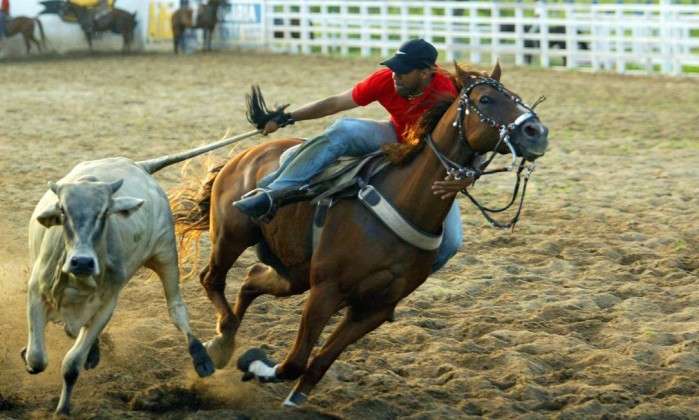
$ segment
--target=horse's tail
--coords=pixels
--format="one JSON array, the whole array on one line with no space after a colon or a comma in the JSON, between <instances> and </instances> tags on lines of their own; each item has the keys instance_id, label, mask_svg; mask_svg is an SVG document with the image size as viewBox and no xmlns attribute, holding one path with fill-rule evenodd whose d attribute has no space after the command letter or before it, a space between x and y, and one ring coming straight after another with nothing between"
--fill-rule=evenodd
<instances>
[{"instance_id":1,"label":"horse's tail","mask_svg":"<svg viewBox=\"0 0 699 420\"><path fill-rule=\"evenodd\" d=\"M191 262L192 268L182 277L189 278L197 271L200 251L199 246L201 235L210 228L211 200L211 192L214 181L223 167L223 164L215 164L212 156L201 162L199 169L190 168L189 162L182 168L182 185L168 191L168 196L173 215L175 227L175 233L179 246L179 257L181 262ZM209 167L205 176L201 176L205 167Z\"/></svg>"},{"instance_id":2,"label":"horse's tail","mask_svg":"<svg viewBox=\"0 0 699 420\"><path fill-rule=\"evenodd\" d=\"M32 19L35 21L39 29L41 39L42 47L45 48L46 48L46 40L42 22L37 18Z\"/></svg>"}]
</instances>

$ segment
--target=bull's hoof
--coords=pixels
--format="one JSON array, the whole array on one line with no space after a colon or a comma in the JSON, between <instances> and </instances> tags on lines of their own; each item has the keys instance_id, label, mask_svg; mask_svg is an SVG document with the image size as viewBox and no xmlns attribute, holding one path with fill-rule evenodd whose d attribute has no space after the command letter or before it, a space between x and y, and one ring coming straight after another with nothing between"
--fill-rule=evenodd
<instances>
[{"instance_id":1,"label":"bull's hoof","mask_svg":"<svg viewBox=\"0 0 699 420\"><path fill-rule=\"evenodd\" d=\"M205 347L216 368L221 369L227 366L234 352L234 338L227 338L223 335L219 335L207 342L206 341Z\"/></svg>"},{"instance_id":2,"label":"bull's hoof","mask_svg":"<svg viewBox=\"0 0 699 420\"><path fill-rule=\"evenodd\" d=\"M193 340L189 346L189 352L193 360L195 370L200 377L206 377L211 375L215 372L216 368L203 344L198 340Z\"/></svg>"},{"instance_id":3,"label":"bull's hoof","mask_svg":"<svg viewBox=\"0 0 699 420\"><path fill-rule=\"evenodd\" d=\"M46 367L46 364L41 364L38 366L31 366L27 360L26 356L27 352L27 348L25 346L23 349L22 347L20 354L24 364L25 369L28 373L32 374L36 374L40 373L44 371Z\"/></svg>"}]
</instances>

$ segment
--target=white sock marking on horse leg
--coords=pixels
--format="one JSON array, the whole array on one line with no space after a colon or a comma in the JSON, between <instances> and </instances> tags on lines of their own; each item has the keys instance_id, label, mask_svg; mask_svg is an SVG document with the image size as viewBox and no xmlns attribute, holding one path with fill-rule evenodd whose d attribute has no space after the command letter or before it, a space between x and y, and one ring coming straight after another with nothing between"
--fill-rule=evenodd
<instances>
[{"instance_id":1,"label":"white sock marking on horse leg","mask_svg":"<svg viewBox=\"0 0 699 420\"><path fill-rule=\"evenodd\" d=\"M270 367L261 361L257 360L251 362L248 368L248 371L254 373L258 378L271 379L276 379L276 369L279 364Z\"/></svg>"}]
</instances>

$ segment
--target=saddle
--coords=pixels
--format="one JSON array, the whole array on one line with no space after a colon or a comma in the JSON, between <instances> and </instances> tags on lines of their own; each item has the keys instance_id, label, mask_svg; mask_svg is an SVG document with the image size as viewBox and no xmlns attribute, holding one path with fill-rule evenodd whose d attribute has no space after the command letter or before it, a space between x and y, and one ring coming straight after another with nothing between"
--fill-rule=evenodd
<instances>
[{"instance_id":1,"label":"saddle","mask_svg":"<svg viewBox=\"0 0 699 420\"><path fill-rule=\"evenodd\" d=\"M279 195L275 197L278 207L301 201L308 201L312 204L327 203L328 207L340 199L355 196L358 192L361 186L366 185L371 178L385 168L389 163L380 150L363 156L355 157L341 157L327 169L310 180L308 184L299 188L294 187L280 191Z\"/></svg>"},{"instance_id":2,"label":"saddle","mask_svg":"<svg viewBox=\"0 0 699 420\"><path fill-rule=\"evenodd\" d=\"M315 248L321 235L327 213L334 203L341 199L355 197L402 240L422 250L431 251L438 249L442 242L443 232L433 234L421 231L404 219L388 200L381 195L369 182L371 178L386 168L390 164L380 150L360 157L342 157L322 173L311 179L307 186L286 190L276 198L279 207L299 201L310 200L310 204L316 206L313 222L313 229L311 251Z\"/></svg>"}]
</instances>

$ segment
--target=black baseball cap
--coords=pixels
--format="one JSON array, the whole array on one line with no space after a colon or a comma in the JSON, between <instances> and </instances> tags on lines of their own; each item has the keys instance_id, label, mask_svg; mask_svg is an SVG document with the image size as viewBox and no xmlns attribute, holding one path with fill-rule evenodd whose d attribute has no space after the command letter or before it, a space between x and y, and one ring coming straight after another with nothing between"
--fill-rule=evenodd
<instances>
[{"instance_id":1,"label":"black baseball cap","mask_svg":"<svg viewBox=\"0 0 699 420\"><path fill-rule=\"evenodd\" d=\"M397 74L404 74L416 69L425 69L433 67L435 65L438 53L435 47L422 39L413 39L402 44L393 57L380 63L386 66Z\"/></svg>"}]
</instances>

